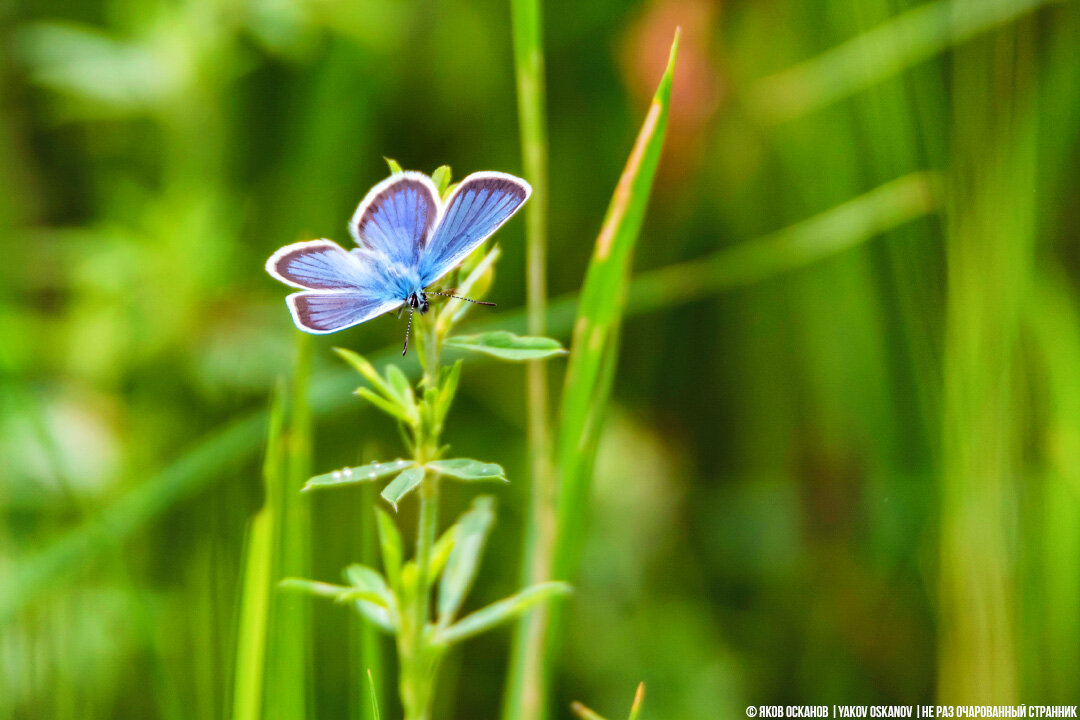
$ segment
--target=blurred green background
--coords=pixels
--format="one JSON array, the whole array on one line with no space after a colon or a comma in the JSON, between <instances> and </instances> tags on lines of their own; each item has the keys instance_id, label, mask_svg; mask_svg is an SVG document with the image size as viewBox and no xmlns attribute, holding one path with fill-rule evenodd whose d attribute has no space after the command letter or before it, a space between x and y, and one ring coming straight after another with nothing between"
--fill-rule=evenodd
<instances>
[{"instance_id":1,"label":"blurred green background","mask_svg":"<svg viewBox=\"0 0 1080 720\"><path fill-rule=\"evenodd\" d=\"M674 26L683 26L668 139L637 256L612 408L601 444L587 546L556 671L556 713L575 698L618 718L641 679L649 685L645 718L740 717L746 704L975 702L1074 703L1080 690L1080 179L1080 7L1035 0L590 0L552 0L544 5L551 160L549 287L553 297L577 291L610 195L664 65ZM494 0L0 0L0 442L0 718L216 718L230 715L239 592L247 524L264 499L259 467L270 391L304 353L311 354L314 470L400 453L394 430L348 394L357 381L331 355L332 344L372 353L399 345L405 324L387 316L333 337L300 342L263 260L280 245L317 236L346 241L345 222L366 190L386 174L384 154L414 169L522 171L508 4ZM504 463L510 477L473 605L516 588L527 483L524 373L520 367L467 365L447 436L457 453ZM307 702L312 717L361 717L363 658L355 619L341 606L313 603ZM506 631L477 640L453 656L440 683L439 718L497 717L510 636ZM310 497L311 576L332 581L365 550L370 498L345 490ZM524 288L523 221L502 230L494 314L472 318L520 328ZM448 519L473 491L448 487ZM551 333L568 338L569 321L552 317Z\"/></svg>"}]
</instances>

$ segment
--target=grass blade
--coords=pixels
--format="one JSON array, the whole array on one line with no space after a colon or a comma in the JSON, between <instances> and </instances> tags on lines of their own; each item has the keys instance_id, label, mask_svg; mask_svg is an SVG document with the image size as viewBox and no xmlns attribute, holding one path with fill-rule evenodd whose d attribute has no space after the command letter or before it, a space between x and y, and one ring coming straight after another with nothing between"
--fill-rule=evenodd
<instances>
[{"instance_id":1,"label":"grass blade","mask_svg":"<svg viewBox=\"0 0 1080 720\"><path fill-rule=\"evenodd\" d=\"M380 720L380 716L378 694L372 671L368 669L367 674L369 682L369 688L371 699L371 716L372 720Z\"/></svg>"},{"instance_id":2,"label":"grass blade","mask_svg":"<svg viewBox=\"0 0 1080 720\"><path fill-rule=\"evenodd\" d=\"M557 441L557 454L560 482L557 526L559 535L555 558L554 577L567 578L572 572L585 516L591 472L591 457L584 457L579 449L589 446L599 429L593 421L604 405L609 388L600 383L606 350L617 340L627 291L632 253L642 225L665 134L678 37L676 32L668 65L614 195L594 250L581 295L563 394Z\"/></svg>"},{"instance_id":3,"label":"grass blade","mask_svg":"<svg viewBox=\"0 0 1080 720\"><path fill-rule=\"evenodd\" d=\"M379 705L385 705L385 693L382 683L375 683L374 676L384 677L384 664L380 633L385 631L385 626L364 620L375 615L373 607L364 608L358 602L358 609L364 618L352 618L353 636L355 640L350 651L351 666L362 670L367 677L367 686L371 694L371 704L359 703L359 712L350 713L354 717L358 716L366 720L379 720ZM378 532L374 524L367 520L363 525L361 539L361 561L372 567L377 562L376 556L381 555L385 563L394 564L394 537L385 535L386 529L382 527L383 518L389 522L395 536L398 532L392 521L377 505L377 493L374 485L367 485L362 490L362 517L368 518L377 517ZM402 552L399 534L396 538L397 544L397 569L393 575L388 567L383 568L395 589L399 573Z\"/></svg>"},{"instance_id":4,"label":"grass blade","mask_svg":"<svg viewBox=\"0 0 1080 720\"><path fill-rule=\"evenodd\" d=\"M270 507L264 505L254 517L248 531L237 635L233 693L232 720L258 720L262 717L263 683L266 664L266 653L273 579L273 520ZM279 385L270 410L270 423L264 467L264 482L268 491L271 484L270 477L282 473L282 438L284 419L283 391Z\"/></svg>"},{"instance_id":5,"label":"grass blade","mask_svg":"<svg viewBox=\"0 0 1080 720\"><path fill-rule=\"evenodd\" d=\"M311 337L296 333L297 356L291 392L285 451L286 474L276 488L271 488L267 496L278 522L274 530L276 547L275 580L290 576L304 577L310 573L310 522L308 505L300 494L305 483L310 476L310 410L307 399L311 360ZM266 715L270 718L285 718L295 720L306 716L309 671L309 605L305 599L288 593L276 593L272 599L271 609L270 662L267 673Z\"/></svg>"},{"instance_id":6,"label":"grass blade","mask_svg":"<svg viewBox=\"0 0 1080 720\"><path fill-rule=\"evenodd\" d=\"M951 47L1016 19L1042 6L1059 0L982 0L978 2L963 0L935 0L914 7L877 27L794 67L760 80L750 95L749 102L761 119L778 123L805 115L881 82Z\"/></svg>"},{"instance_id":7,"label":"grass blade","mask_svg":"<svg viewBox=\"0 0 1080 720\"><path fill-rule=\"evenodd\" d=\"M679 34L676 30L667 67L618 184L597 240L581 294L562 399L561 415L555 443L560 476L554 540L529 533L526 542L526 569L532 582L571 577L582 530L588 496L593 456L581 450L595 447L598 430L597 415L603 411L610 386L610 373L603 373L606 358L612 359L626 296L633 248L639 235L664 140ZM552 661L546 647L552 635L554 623L549 625L549 609L543 606L522 621L517 631L503 717L533 720L545 716L547 663ZM552 553L550 560L542 553Z\"/></svg>"},{"instance_id":8,"label":"grass blade","mask_svg":"<svg viewBox=\"0 0 1080 720\"><path fill-rule=\"evenodd\" d=\"M533 336L544 336L547 330L546 261L548 194L548 151L545 100L545 76L541 0L511 0L512 29L524 174L534 190L525 210L526 228L526 261L527 333ZM527 365L527 435L531 473L521 561L522 585L530 585L547 579L554 545L554 526L547 520L555 514L555 479L552 471L548 371L544 362L537 360ZM535 711L524 708L526 700L522 693L527 677L535 675L533 651L529 648L530 638L536 634L535 625L525 617L515 630L502 712L504 718L535 717Z\"/></svg>"}]
</instances>

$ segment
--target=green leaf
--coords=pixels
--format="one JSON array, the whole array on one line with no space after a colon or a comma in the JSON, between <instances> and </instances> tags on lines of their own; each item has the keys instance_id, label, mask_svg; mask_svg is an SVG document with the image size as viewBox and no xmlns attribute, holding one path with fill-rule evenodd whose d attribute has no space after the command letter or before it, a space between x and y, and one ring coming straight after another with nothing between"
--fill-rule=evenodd
<instances>
[{"instance_id":1,"label":"green leaf","mask_svg":"<svg viewBox=\"0 0 1080 720\"><path fill-rule=\"evenodd\" d=\"M395 365L391 364L386 367L386 376L393 395L405 411L408 417L412 419L410 424L417 424L419 416L415 396L411 385L407 377L401 369Z\"/></svg>"},{"instance_id":2,"label":"green leaf","mask_svg":"<svg viewBox=\"0 0 1080 720\"><path fill-rule=\"evenodd\" d=\"M444 346L483 353L506 361L519 362L543 359L556 356L567 355L566 351L557 340L551 338L519 336L507 331L493 331L476 335L456 336L447 339Z\"/></svg>"},{"instance_id":3,"label":"green leaf","mask_svg":"<svg viewBox=\"0 0 1080 720\"><path fill-rule=\"evenodd\" d=\"M355 369L385 397L389 399L395 398L395 391L366 358L348 349L335 347L334 351Z\"/></svg>"},{"instance_id":4,"label":"green leaf","mask_svg":"<svg viewBox=\"0 0 1080 720\"><path fill-rule=\"evenodd\" d=\"M438 605L438 622L441 627L447 627L460 608L471 587L477 573L484 544L489 533L494 519L494 499L488 496L482 496L475 499L470 510L463 514L457 524L455 541L440 582Z\"/></svg>"},{"instance_id":5,"label":"green leaf","mask_svg":"<svg viewBox=\"0 0 1080 720\"><path fill-rule=\"evenodd\" d=\"M332 486L344 486L374 481L400 472L406 468L415 465L415 461L398 459L387 462L376 462L354 467L349 467L316 476L307 481L302 491L307 491Z\"/></svg>"},{"instance_id":6,"label":"green leaf","mask_svg":"<svg viewBox=\"0 0 1080 720\"><path fill-rule=\"evenodd\" d=\"M433 461L427 464L428 468L443 475L464 481L498 480L508 482L504 470L500 465L493 463L488 463L466 458L458 458Z\"/></svg>"},{"instance_id":7,"label":"green leaf","mask_svg":"<svg viewBox=\"0 0 1080 720\"><path fill-rule=\"evenodd\" d=\"M450 196L460 183L454 183L449 185L445 188L441 194L441 199L446 200Z\"/></svg>"},{"instance_id":8,"label":"green leaf","mask_svg":"<svg viewBox=\"0 0 1080 720\"><path fill-rule=\"evenodd\" d=\"M353 564L345 569L344 576L355 589L354 596L344 600L355 600L355 607L360 614L377 626L391 633L397 625L397 611L395 599L382 575L372 568L359 564Z\"/></svg>"},{"instance_id":9,"label":"green leaf","mask_svg":"<svg viewBox=\"0 0 1080 720\"><path fill-rule=\"evenodd\" d=\"M376 508L377 525L381 552L384 569L390 586L396 589L399 584L401 568L403 557L402 540L399 532L392 518L382 508Z\"/></svg>"},{"instance_id":10,"label":"green leaf","mask_svg":"<svg viewBox=\"0 0 1080 720\"><path fill-rule=\"evenodd\" d=\"M430 563L430 576L433 578L439 577L446 564L456 542L457 532L457 525L453 525L445 531L435 544L432 551Z\"/></svg>"},{"instance_id":11,"label":"green leaf","mask_svg":"<svg viewBox=\"0 0 1080 720\"><path fill-rule=\"evenodd\" d=\"M286 578L279 583L279 587L284 590L309 594L314 596L327 598L339 603L348 602L356 600L363 600L381 607L385 607L385 600L379 593L352 587L297 578Z\"/></svg>"},{"instance_id":12,"label":"green leaf","mask_svg":"<svg viewBox=\"0 0 1080 720\"><path fill-rule=\"evenodd\" d=\"M389 596L389 591L385 578L376 570L370 567L360 564L352 564L345 569L343 574L352 586L360 589L382 594L384 596Z\"/></svg>"},{"instance_id":13,"label":"green leaf","mask_svg":"<svg viewBox=\"0 0 1080 720\"><path fill-rule=\"evenodd\" d=\"M396 512L399 501L405 496L420 485L424 478L425 470L421 467L415 467L407 469L403 472L388 485L384 489L381 494L383 498L393 506Z\"/></svg>"},{"instance_id":14,"label":"green leaf","mask_svg":"<svg viewBox=\"0 0 1080 720\"><path fill-rule=\"evenodd\" d=\"M463 360L458 360L449 368L444 368L442 381L434 404L435 412L435 425L442 425L454 399L459 382L463 364Z\"/></svg>"},{"instance_id":15,"label":"green leaf","mask_svg":"<svg viewBox=\"0 0 1080 720\"><path fill-rule=\"evenodd\" d=\"M447 165L443 165L438 168L432 173L431 178L437 189L440 197L443 197L449 187L451 179L451 168Z\"/></svg>"},{"instance_id":16,"label":"green leaf","mask_svg":"<svg viewBox=\"0 0 1080 720\"><path fill-rule=\"evenodd\" d=\"M413 425L414 421L410 417L406 409L399 404L396 400L389 400L377 394L368 388L363 387L356 389L355 394L365 399L377 408L406 424Z\"/></svg>"},{"instance_id":17,"label":"green leaf","mask_svg":"<svg viewBox=\"0 0 1080 720\"><path fill-rule=\"evenodd\" d=\"M299 578L285 578L279 582L279 587L284 590L303 593L335 600L343 594L350 592L352 588L345 586Z\"/></svg>"},{"instance_id":18,"label":"green leaf","mask_svg":"<svg viewBox=\"0 0 1080 720\"><path fill-rule=\"evenodd\" d=\"M384 156L384 160L385 160L392 174L397 174L403 172L402 166L395 160Z\"/></svg>"},{"instance_id":19,"label":"green leaf","mask_svg":"<svg viewBox=\"0 0 1080 720\"><path fill-rule=\"evenodd\" d=\"M465 617L458 622L444 629L436 635L436 641L449 645L456 643L484 632L518 617L534 606L551 598L565 595L571 592L571 587L565 582L544 582L530 587L513 596L494 603Z\"/></svg>"},{"instance_id":20,"label":"green leaf","mask_svg":"<svg viewBox=\"0 0 1080 720\"><path fill-rule=\"evenodd\" d=\"M365 619L377 628L388 634L394 634L397 630L397 625L395 621L392 617L389 609L378 604L358 597L353 605L354 609Z\"/></svg>"}]
</instances>

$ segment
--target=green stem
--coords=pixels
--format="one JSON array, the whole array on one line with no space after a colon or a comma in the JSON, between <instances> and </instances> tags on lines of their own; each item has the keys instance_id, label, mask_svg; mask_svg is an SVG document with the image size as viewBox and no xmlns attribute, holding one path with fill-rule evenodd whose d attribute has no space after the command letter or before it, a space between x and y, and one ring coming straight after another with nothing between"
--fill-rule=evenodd
<instances>
[{"instance_id":1,"label":"green stem","mask_svg":"<svg viewBox=\"0 0 1080 720\"><path fill-rule=\"evenodd\" d=\"M410 621L404 626L398 643L401 672L400 691L406 720L428 720L434 693L434 683L440 655L436 648L429 647L427 633L430 616L431 576L431 557L438 525L439 479L437 475L426 473L418 492L420 504L416 544L416 591L411 599L411 607L404 609ZM434 318L421 318L418 329L419 350L423 367L423 384L425 388L437 387L439 372L439 345ZM423 464L435 458L439 445L441 428L423 424L415 437L416 461Z\"/></svg>"},{"instance_id":2,"label":"green stem","mask_svg":"<svg viewBox=\"0 0 1080 720\"><path fill-rule=\"evenodd\" d=\"M548 168L546 117L544 92L545 80L540 0L511 0L513 35L520 128L524 173L534 189L526 209L526 284L528 333L535 336L544 336L547 305L546 288L546 236ZM554 540L555 488L552 470L548 401L549 396L546 364L532 361L527 368L527 431L531 470L531 480L523 548L522 578L524 585L550 580ZM546 610L541 607L524 616L516 628L503 711L504 718L536 718L542 716L543 694L540 662L544 653Z\"/></svg>"},{"instance_id":3,"label":"green stem","mask_svg":"<svg viewBox=\"0 0 1080 720\"><path fill-rule=\"evenodd\" d=\"M431 554L435 539L437 527L438 503L438 478L428 472L419 489L420 505L416 547L418 591L414 609L414 620L416 631L413 641L413 651L417 657L423 656L425 648L425 630L430 614L430 574Z\"/></svg>"}]
</instances>

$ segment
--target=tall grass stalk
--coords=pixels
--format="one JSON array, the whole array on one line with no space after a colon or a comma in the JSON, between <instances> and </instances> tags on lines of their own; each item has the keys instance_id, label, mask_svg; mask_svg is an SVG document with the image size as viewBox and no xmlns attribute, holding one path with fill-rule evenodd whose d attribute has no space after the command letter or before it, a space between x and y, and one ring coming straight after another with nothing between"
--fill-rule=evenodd
<instances>
[{"instance_id":1,"label":"tall grass stalk","mask_svg":"<svg viewBox=\"0 0 1080 720\"><path fill-rule=\"evenodd\" d=\"M511 0L512 23L520 134L524 172L533 189L530 203L526 208L526 259L527 333L540 337L546 333L546 272L548 189L548 154L541 0ZM534 360L527 367L527 430L531 474L529 482L528 503L523 538L521 574L523 584L541 582L551 578L551 553L554 546L555 482L552 470L548 375L546 363ZM503 709L505 718L535 718L539 703L538 692L547 614L541 609L524 616L515 627Z\"/></svg>"},{"instance_id":2,"label":"tall grass stalk","mask_svg":"<svg viewBox=\"0 0 1080 720\"><path fill-rule=\"evenodd\" d=\"M946 255L949 291L946 310L944 441L941 495L939 698L944 703L978 701L1008 705L1018 698L1016 523L1015 508L1020 464L1021 407L1018 401L1018 331L1034 246L1035 129L1027 104L1035 101L1031 28L1022 25L957 49L954 61L954 100L953 169L947 213Z\"/></svg>"}]
</instances>

